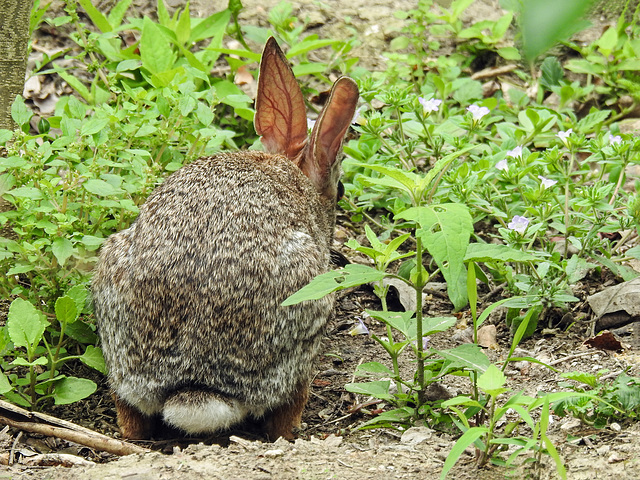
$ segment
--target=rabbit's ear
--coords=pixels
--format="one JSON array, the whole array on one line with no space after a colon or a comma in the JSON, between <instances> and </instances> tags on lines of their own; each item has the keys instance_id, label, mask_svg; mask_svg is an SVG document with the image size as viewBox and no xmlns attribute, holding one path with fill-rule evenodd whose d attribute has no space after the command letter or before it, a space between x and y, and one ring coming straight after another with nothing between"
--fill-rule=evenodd
<instances>
[{"instance_id":1,"label":"rabbit's ear","mask_svg":"<svg viewBox=\"0 0 640 480\"><path fill-rule=\"evenodd\" d=\"M267 42L261 58L254 124L256 132L262 136L262 142L266 150L270 153L282 154L293 160L297 158L307 142L307 122L305 105L302 93L286 58L274 38L270 37Z\"/></svg>"},{"instance_id":2,"label":"rabbit's ear","mask_svg":"<svg viewBox=\"0 0 640 480\"><path fill-rule=\"evenodd\" d=\"M344 136L353 119L355 112L359 95L357 84L350 77L341 77L334 84L327 103L317 120L310 138L309 144L299 165L301 169L314 184L320 193L328 198L333 199L337 197L337 184L340 171L339 164L336 160L341 147Z\"/></svg>"}]
</instances>

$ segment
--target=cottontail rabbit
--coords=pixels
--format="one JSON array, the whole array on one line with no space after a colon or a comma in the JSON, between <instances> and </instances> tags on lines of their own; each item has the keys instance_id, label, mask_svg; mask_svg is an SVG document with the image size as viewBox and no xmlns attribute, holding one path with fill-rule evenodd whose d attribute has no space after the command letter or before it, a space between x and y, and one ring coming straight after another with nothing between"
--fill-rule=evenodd
<instances>
[{"instance_id":1,"label":"cottontail rabbit","mask_svg":"<svg viewBox=\"0 0 640 480\"><path fill-rule=\"evenodd\" d=\"M311 367L333 302L329 297L288 307L279 306L283 300L328 268L334 225L340 161L335 161L355 110L359 92L354 81L344 76L335 82L327 104L308 139L304 99L286 59L273 37L269 39L262 55L256 104L255 127L267 152L249 151L221 154L200 159L170 175L148 198L133 226L106 239L92 283L95 313L117 406L119 423L124 438L148 438L161 415L165 423L194 435L224 429L249 417L264 418L268 438L292 437L292 428L298 424L307 398Z\"/></svg>"}]
</instances>

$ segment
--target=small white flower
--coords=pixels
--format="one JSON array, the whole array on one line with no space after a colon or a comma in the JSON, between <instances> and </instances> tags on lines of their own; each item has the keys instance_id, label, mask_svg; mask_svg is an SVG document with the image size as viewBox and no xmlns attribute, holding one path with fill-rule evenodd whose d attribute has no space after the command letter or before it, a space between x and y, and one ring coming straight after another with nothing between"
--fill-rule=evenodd
<instances>
[{"instance_id":1,"label":"small white flower","mask_svg":"<svg viewBox=\"0 0 640 480\"><path fill-rule=\"evenodd\" d=\"M512 220L508 225L508 228L517 232L521 234L524 234L530 221L526 217L522 216L515 215Z\"/></svg>"},{"instance_id":2,"label":"small white flower","mask_svg":"<svg viewBox=\"0 0 640 480\"><path fill-rule=\"evenodd\" d=\"M622 142L621 136L617 135L615 136L611 134L609 134L609 143L610 145L619 144Z\"/></svg>"},{"instance_id":3,"label":"small white flower","mask_svg":"<svg viewBox=\"0 0 640 480\"><path fill-rule=\"evenodd\" d=\"M501 171L507 171L508 169L508 163L507 159L502 159L496 164L496 168Z\"/></svg>"},{"instance_id":4,"label":"small white flower","mask_svg":"<svg viewBox=\"0 0 640 480\"><path fill-rule=\"evenodd\" d=\"M353 336L363 334L369 334L369 330L363 322L362 319L358 319L358 323L354 328L349 331L349 334Z\"/></svg>"},{"instance_id":5,"label":"small white flower","mask_svg":"<svg viewBox=\"0 0 640 480\"><path fill-rule=\"evenodd\" d=\"M486 107L483 106L481 107L475 104L474 104L467 107L467 111L469 111L472 115L472 117L474 121L478 121L490 113L490 110Z\"/></svg>"},{"instance_id":6,"label":"small white flower","mask_svg":"<svg viewBox=\"0 0 640 480\"><path fill-rule=\"evenodd\" d=\"M545 188L549 188L557 184L557 181L543 177L544 176L539 175L538 178L540 179L542 187Z\"/></svg>"},{"instance_id":7,"label":"small white flower","mask_svg":"<svg viewBox=\"0 0 640 480\"><path fill-rule=\"evenodd\" d=\"M507 151L507 157L516 158L518 158L522 156L522 147L520 146L516 146L514 149Z\"/></svg>"},{"instance_id":8,"label":"small white flower","mask_svg":"<svg viewBox=\"0 0 640 480\"><path fill-rule=\"evenodd\" d=\"M308 130L312 130L314 128L316 121L316 120L311 119L307 118L307 126Z\"/></svg>"},{"instance_id":9,"label":"small white flower","mask_svg":"<svg viewBox=\"0 0 640 480\"><path fill-rule=\"evenodd\" d=\"M351 123L352 124L358 125L361 124L361 113L364 107L364 105L363 105L359 107L358 107L355 112L353 117Z\"/></svg>"},{"instance_id":10,"label":"small white flower","mask_svg":"<svg viewBox=\"0 0 640 480\"><path fill-rule=\"evenodd\" d=\"M437 99L433 98L428 100L426 100L422 97L418 97L419 102L423 107L425 113L429 113L438 111L441 104L442 104L442 100Z\"/></svg>"},{"instance_id":11,"label":"small white flower","mask_svg":"<svg viewBox=\"0 0 640 480\"><path fill-rule=\"evenodd\" d=\"M556 138L557 137L566 144L567 139L573 132L571 128L566 131L560 131L556 134Z\"/></svg>"}]
</instances>

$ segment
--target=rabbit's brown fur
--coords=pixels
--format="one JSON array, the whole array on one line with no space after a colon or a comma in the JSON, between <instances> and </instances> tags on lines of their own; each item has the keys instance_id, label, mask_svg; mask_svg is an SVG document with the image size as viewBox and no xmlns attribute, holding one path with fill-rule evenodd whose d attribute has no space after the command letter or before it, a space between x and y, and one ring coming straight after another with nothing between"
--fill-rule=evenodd
<instances>
[{"instance_id":1,"label":"rabbit's brown fur","mask_svg":"<svg viewBox=\"0 0 640 480\"><path fill-rule=\"evenodd\" d=\"M335 157L358 100L354 82L345 78L334 90L336 96L323 114L327 117L308 143L295 148L284 148L292 136L283 131L282 122L295 134L306 133L306 118L300 117L299 98L271 98L262 87L263 103L295 102L294 114L271 118L258 103L256 125L262 133L271 125L277 125L277 133L264 133L270 153L245 151L202 158L174 173L151 194L132 227L112 236L105 242L92 284L96 317L115 396L123 435L130 438L149 437L154 416L163 415L166 422L192 434L227 428L247 417L265 417L268 437L291 436L291 428L298 423L306 400L311 366L332 306L331 297L281 308L282 301L328 268L334 225L337 172ZM263 56L269 51L271 64L290 85L293 76L272 39ZM272 74L261 71L261 84Z\"/></svg>"}]
</instances>

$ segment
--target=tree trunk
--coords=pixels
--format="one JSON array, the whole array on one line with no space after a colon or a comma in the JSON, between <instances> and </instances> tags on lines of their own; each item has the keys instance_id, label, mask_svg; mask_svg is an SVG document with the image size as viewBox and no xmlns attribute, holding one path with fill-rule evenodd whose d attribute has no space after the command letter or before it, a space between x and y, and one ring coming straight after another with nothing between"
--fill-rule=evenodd
<instances>
[{"instance_id":1,"label":"tree trunk","mask_svg":"<svg viewBox=\"0 0 640 480\"><path fill-rule=\"evenodd\" d=\"M15 127L11 117L11 106L16 96L23 92L27 62L30 14L34 0L0 0L0 129L11 129Z\"/></svg>"}]
</instances>

